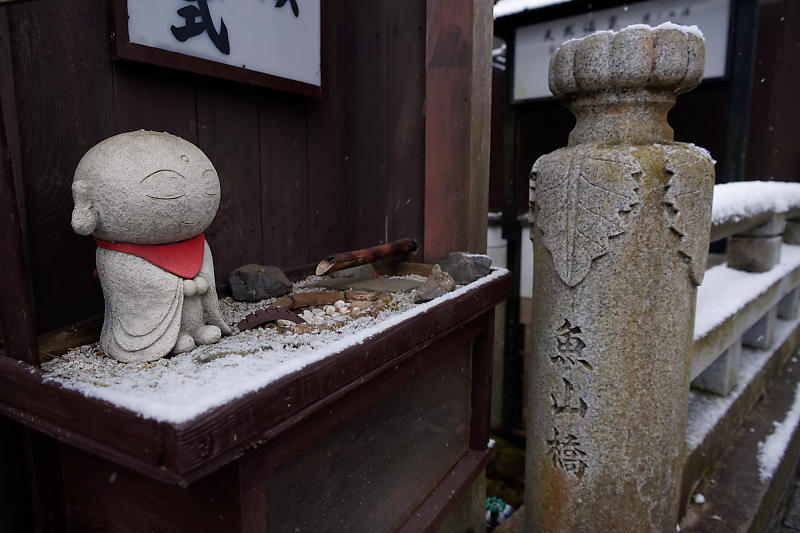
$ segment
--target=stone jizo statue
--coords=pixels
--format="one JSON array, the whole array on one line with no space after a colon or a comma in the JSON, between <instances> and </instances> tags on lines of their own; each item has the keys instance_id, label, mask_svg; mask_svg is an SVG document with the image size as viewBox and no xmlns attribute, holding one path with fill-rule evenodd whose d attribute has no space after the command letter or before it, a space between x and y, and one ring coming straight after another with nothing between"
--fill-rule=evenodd
<instances>
[{"instance_id":1,"label":"stone jizo statue","mask_svg":"<svg viewBox=\"0 0 800 533\"><path fill-rule=\"evenodd\" d=\"M220 202L220 186L218 176L211 162L200 149L182 138L166 133L135 131L117 135L101 142L87 152L77 166L72 187L74 203L72 226L79 235L93 235L97 244L96 265L105 300L105 311L100 346L107 355L124 362L143 362L155 360L169 354L189 351L199 344L215 343L231 331L221 315L216 292L212 254L202 232L213 220Z\"/></svg>"}]
</instances>

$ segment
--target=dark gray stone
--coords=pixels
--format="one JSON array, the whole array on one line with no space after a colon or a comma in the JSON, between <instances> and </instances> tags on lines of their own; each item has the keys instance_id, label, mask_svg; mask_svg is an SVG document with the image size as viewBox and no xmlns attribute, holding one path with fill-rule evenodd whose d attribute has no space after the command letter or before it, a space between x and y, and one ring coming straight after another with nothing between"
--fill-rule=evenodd
<instances>
[{"instance_id":1,"label":"dark gray stone","mask_svg":"<svg viewBox=\"0 0 800 533\"><path fill-rule=\"evenodd\" d=\"M443 295L453 290L456 284L452 277L447 273L441 270L440 265L434 265L431 274L423 285L413 291L412 295L414 303L419 303L426 302Z\"/></svg>"},{"instance_id":2,"label":"dark gray stone","mask_svg":"<svg viewBox=\"0 0 800 533\"><path fill-rule=\"evenodd\" d=\"M375 270L372 264L365 264L345 269L330 274L331 277L336 278L374 278Z\"/></svg>"},{"instance_id":3,"label":"dark gray stone","mask_svg":"<svg viewBox=\"0 0 800 533\"><path fill-rule=\"evenodd\" d=\"M488 274L493 260L487 255L465 253L463 252L451 252L446 260L439 263L440 268L449 274L457 284L468 284Z\"/></svg>"},{"instance_id":4,"label":"dark gray stone","mask_svg":"<svg viewBox=\"0 0 800 533\"><path fill-rule=\"evenodd\" d=\"M282 296L290 292L292 286L291 282L280 269L274 266L268 266L253 264L248 264L233 270L228 277L233 298L238 301L258 301L266 298Z\"/></svg>"}]
</instances>

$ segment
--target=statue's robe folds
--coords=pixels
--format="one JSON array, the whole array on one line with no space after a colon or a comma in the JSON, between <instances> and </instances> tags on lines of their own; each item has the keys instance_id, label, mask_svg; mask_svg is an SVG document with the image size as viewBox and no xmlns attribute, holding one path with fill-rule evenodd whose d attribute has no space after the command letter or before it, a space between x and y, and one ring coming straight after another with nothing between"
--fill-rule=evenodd
<instances>
[{"instance_id":1,"label":"statue's robe folds","mask_svg":"<svg viewBox=\"0 0 800 533\"><path fill-rule=\"evenodd\" d=\"M175 345L181 332L182 315L185 298L199 298L202 303L204 322L219 327L223 334L229 335L231 332L221 313L216 292L212 254L207 242L204 241L204 254L201 268L193 279L204 278L208 283L208 289L204 294L185 297L183 287L184 279L134 255L109 249L98 248L96 252L96 263L105 301L104 321L101 334L100 347L108 355L122 362L144 362L156 360L170 353Z\"/></svg>"}]
</instances>

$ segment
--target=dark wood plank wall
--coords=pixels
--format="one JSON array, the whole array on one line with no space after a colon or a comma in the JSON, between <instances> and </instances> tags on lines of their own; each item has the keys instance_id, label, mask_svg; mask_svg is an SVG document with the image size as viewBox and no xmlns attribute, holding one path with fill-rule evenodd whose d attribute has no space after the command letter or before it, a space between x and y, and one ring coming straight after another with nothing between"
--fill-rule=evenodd
<instances>
[{"instance_id":1,"label":"dark wood plank wall","mask_svg":"<svg viewBox=\"0 0 800 533\"><path fill-rule=\"evenodd\" d=\"M759 29L753 88L753 102L747 159L747 176L752 179L771 179L783 181L800 181L800 139L796 132L797 122L800 117L800 99L796 96L800 82L800 3L795 0L762 0L759 4Z\"/></svg>"},{"instance_id":2,"label":"dark wood plank wall","mask_svg":"<svg viewBox=\"0 0 800 533\"><path fill-rule=\"evenodd\" d=\"M220 174L223 194L219 214L206 233L214 253L217 284L225 284L230 269L251 261L288 268L312 263L332 252L371 245L407 236L422 244L424 218L425 0L328 1L327 8L328 97L320 100L141 64L117 63L110 58L112 28L109 2L99 0L18 3L7 7L27 218L38 329L41 333L102 312L102 293L94 276L94 244L74 234L69 224L72 202L70 188L75 165L86 150L101 140L116 133L142 128L175 133L199 145L210 157Z\"/></svg>"}]
</instances>

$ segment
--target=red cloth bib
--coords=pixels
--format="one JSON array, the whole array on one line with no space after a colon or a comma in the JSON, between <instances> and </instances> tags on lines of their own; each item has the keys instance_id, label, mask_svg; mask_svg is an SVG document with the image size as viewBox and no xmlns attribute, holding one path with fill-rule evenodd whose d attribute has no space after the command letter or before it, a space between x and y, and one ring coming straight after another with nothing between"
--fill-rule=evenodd
<instances>
[{"instance_id":1,"label":"red cloth bib","mask_svg":"<svg viewBox=\"0 0 800 533\"><path fill-rule=\"evenodd\" d=\"M204 255L204 237L202 233L194 237L180 242L169 244L142 244L110 242L94 238L98 247L130 254L137 256L169 272L186 279L193 279L201 269Z\"/></svg>"}]
</instances>

